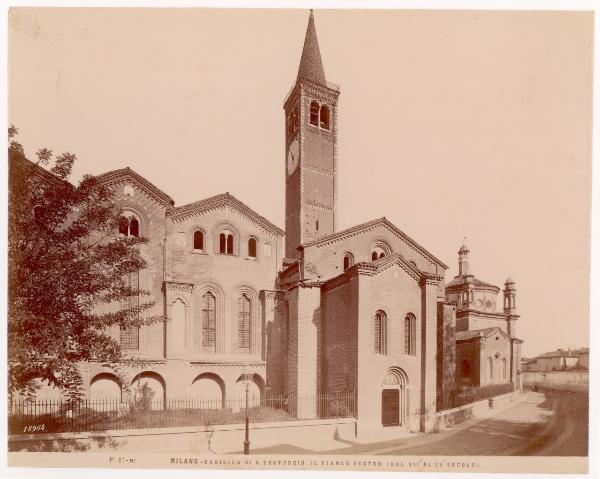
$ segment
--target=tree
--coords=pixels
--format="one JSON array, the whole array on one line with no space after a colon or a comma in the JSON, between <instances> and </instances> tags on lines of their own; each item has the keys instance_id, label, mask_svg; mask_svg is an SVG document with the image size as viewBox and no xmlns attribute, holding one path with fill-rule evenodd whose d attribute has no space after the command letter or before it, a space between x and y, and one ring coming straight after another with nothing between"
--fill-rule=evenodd
<instances>
[{"instance_id":1,"label":"tree","mask_svg":"<svg viewBox=\"0 0 600 479\"><path fill-rule=\"evenodd\" d=\"M160 317L145 318L142 312L152 307L148 292L135 290L124 279L144 268L146 264L139 252L139 246L147 241L141 238L118 235L121 218L111 190L101 184L92 176L86 176L75 186L68 181L76 156L68 152L54 157L50 150L42 149L36 153L37 161L32 163L25 156L23 147L13 139L19 131L11 125L9 136L8 313L8 356L9 392L32 394L34 378L59 388L72 399L82 396L82 379L78 363L95 360L118 369L119 364L138 361L123 354L119 343L104 333L112 326L124 328L137 327L159 321ZM126 300L136 296L143 299L133 302ZM113 307L127 302L128 307Z\"/></svg>"}]
</instances>

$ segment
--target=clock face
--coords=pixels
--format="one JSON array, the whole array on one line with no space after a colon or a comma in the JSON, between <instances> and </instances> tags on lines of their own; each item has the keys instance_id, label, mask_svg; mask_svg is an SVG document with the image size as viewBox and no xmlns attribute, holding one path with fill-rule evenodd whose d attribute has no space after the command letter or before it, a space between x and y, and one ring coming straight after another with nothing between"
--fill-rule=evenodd
<instances>
[{"instance_id":1,"label":"clock face","mask_svg":"<svg viewBox=\"0 0 600 479\"><path fill-rule=\"evenodd\" d=\"M299 161L299 156L300 154L298 140L294 139L288 147L287 160L288 175L291 175L296 169L298 165Z\"/></svg>"}]
</instances>

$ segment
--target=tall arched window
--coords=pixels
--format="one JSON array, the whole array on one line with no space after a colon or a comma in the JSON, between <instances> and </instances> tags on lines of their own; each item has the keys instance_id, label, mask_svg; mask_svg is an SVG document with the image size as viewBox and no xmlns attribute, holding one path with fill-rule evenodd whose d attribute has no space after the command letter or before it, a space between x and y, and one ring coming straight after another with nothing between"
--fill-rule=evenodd
<instances>
[{"instance_id":1,"label":"tall arched window","mask_svg":"<svg viewBox=\"0 0 600 479\"><path fill-rule=\"evenodd\" d=\"M216 352L216 299L212 292L206 292L203 297L202 324L202 349L206 352Z\"/></svg>"},{"instance_id":2,"label":"tall arched window","mask_svg":"<svg viewBox=\"0 0 600 479\"><path fill-rule=\"evenodd\" d=\"M494 367L493 362L493 358L490 357L489 360L489 369L488 374L489 372L489 379L491 383L493 380Z\"/></svg>"},{"instance_id":3,"label":"tall arched window","mask_svg":"<svg viewBox=\"0 0 600 479\"><path fill-rule=\"evenodd\" d=\"M202 231L198 230L194 232L193 241L193 246L194 250L203 251L204 247L204 235Z\"/></svg>"},{"instance_id":4,"label":"tall arched window","mask_svg":"<svg viewBox=\"0 0 600 479\"><path fill-rule=\"evenodd\" d=\"M312 101L310 107L310 124L316 126L318 126L319 120L319 105L316 101Z\"/></svg>"},{"instance_id":5,"label":"tall arched window","mask_svg":"<svg viewBox=\"0 0 600 479\"><path fill-rule=\"evenodd\" d=\"M386 342L387 338L387 324L386 315L383 311L379 311L375 314L374 323L374 349L375 353L382 354L386 354L387 350L387 346Z\"/></svg>"},{"instance_id":6,"label":"tall arched window","mask_svg":"<svg viewBox=\"0 0 600 479\"><path fill-rule=\"evenodd\" d=\"M249 238L248 243L248 256L254 258L258 257L257 256L257 242L255 238Z\"/></svg>"},{"instance_id":7,"label":"tall arched window","mask_svg":"<svg viewBox=\"0 0 600 479\"><path fill-rule=\"evenodd\" d=\"M140 306L139 283L139 272L128 273L125 277L123 283L125 288L130 288L132 294L122 301L121 305L121 309L129 311L135 311ZM121 348L125 350L139 350L139 326L132 326L125 328L121 327L119 340ZM139 311L133 313L136 317L139 315Z\"/></svg>"},{"instance_id":8,"label":"tall arched window","mask_svg":"<svg viewBox=\"0 0 600 479\"><path fill-rule=\"evenodd\" d=\"M220 234L220 253L222 254L233 255L233 243L234 239L232 234L228 231L225 231Z\"/></svg>"},{"instance_id":9,"label":"tall arched window","mask_svg":"<svg viewBox=\"0 0 600 479\"><path fill-rule=\"evenodd\" d=\"M119 234L120 234L126 237L139 237L139 221L134 215L130 214L126 214L121 216L119 220Z\"/></svg>"},{"instance_id":10,"label":"tall arched window","mask_svg":"<svg viewBox=\"0 0 600 479\"><path fill-rule=\"evenodd\" d=\"M415 318L412 314L408 314L405 318L404 323L404 349L406 355L416 355L416 331Z\"/></svg>"},{"instance_id":11,"label":"tall arched window","mask_svg":"<svg viewBox=\"0 0 600 479\"><path fill-rule=\"evenodd\" d=\"M505 380L507 379L507 363L506 358L503 358L502 361L502 379Z\"/></svg>"},{"instance_id":12,"label":"tall arched window","mask_svg":"<svg viewBox=\"0 0 600 479\"><path fill-rule=\"evenodd\" d=\"M247 353L251 353L251 300L243 293L238 300L238 348L240 352Z\"/></svg>"},{"instance_id":13,"label":"tall arched window","mask_svg":"<svg viewBox=\"0 0 600 479\"><path fill-rule=\"evenodd\" d=\"M320 109L320 127L325 129L329 129L330 127L330 112L329 108L325 105L322 105Z\"/></svg>"},{"instance_id":14,"label":"tall arched window","mask_svg":"<svg viewBox=\"0 0 600 479\"><path fill-rule=\"evenodd\" d=\"M344 255L343 264L343 270L345 271L352 266L353 266L354 262L354 258L352 254L351 253L347 253Z\"/></svg>"}]
</instances>

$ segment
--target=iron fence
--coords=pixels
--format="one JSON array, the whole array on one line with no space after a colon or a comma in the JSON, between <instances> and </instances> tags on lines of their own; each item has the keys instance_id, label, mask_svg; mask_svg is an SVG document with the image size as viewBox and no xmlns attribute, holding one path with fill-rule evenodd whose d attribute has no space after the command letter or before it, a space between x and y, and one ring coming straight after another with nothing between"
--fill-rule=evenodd
<instances>
[{"instance_id":1,"label":"iron fence","mask_svg":"<svg viewBox=\"0 0 600 479\"><path fill-rule=\"evenodd\" d=\"M120 429L136 429L187 426L204 426L209 427L226 424L240 424L244 422L246 411L246 397L223 400L182 397L184 398L148 399L123 399L116 398L94 399L85 399L76 401L15 399L9 402L9 434L25 434L51 432L79 432ZM248 402L248 415L251 422L272 422L291 421L303 419L323 419L356 417L356 393L341 392L313 396L279 395L250 396Z\"/></svg>"},{"instance_id":2,"label":"iron fence","mask_svg":"<svg viewBox=\"0 0 600 479\"><path fill-rule=\"evenodd\" d=\"M468 404L500 395L509 393L515 391L515 385L512 381L508 383L496 384L478 387L472 386L466 386L455 389L449 392L442 400L441 406L439 409L444 410L459 407Z\"/></svg>"}]
</instances>

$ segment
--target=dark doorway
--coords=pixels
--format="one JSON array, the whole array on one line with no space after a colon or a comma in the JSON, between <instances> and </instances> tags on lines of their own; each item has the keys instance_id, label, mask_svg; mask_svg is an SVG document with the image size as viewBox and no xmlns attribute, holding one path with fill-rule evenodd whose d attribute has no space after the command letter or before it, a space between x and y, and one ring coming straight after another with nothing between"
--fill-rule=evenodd
<instances>
[{"instance_id":1,"label":"dark doorway","mask_svg":"<svg viewBox=\"0 0 600 479\"><path fill-rule=\"evenodd\" d=\"M399 412L400 400L399 389L382 389L382 424L384 427L389 426L400 426L400 421Z\"/></svg>"}]
</instances>

